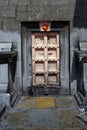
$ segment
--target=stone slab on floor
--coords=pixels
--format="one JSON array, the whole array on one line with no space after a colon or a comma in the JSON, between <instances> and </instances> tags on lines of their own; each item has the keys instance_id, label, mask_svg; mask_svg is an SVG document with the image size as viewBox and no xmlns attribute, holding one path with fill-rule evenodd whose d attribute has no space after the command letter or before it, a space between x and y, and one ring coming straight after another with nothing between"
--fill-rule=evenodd
<instances>
[{"instance_id":1,"label":"stone slab on floor","mask_svg":"<svg viewBox=\"0 0 87 130\"><path fill-rule=\"evenodd\" d=\"M70 96L58 96L60 97L56 98L56 107L61 109L66 108L73 108L74 107L74 103L72 97Z\"/></svg>"},{"instance_id":2,"label":"stone slab on floor","mask_svg":"<svg viewBox=\"0 0 87 130\"><path fill-rule=\"evenodd\" d=\"M61 124L62 128L67 129L79 129L85 127L85 125L76 118L75 113L73 110L60 110L59 113L59 117Z\"/></svg>"},{"instance_id":3,"label":"stone slab on floor","mask_svg":"<svg viewBox=\"0 0 87 130\"><path fill-rule=\"evenodd\" d=\"M29 127L24 130L62 130L59 128L39 128Z\"/></svg>"},{"instance_id":4,"label":"stone slab on floor","mask_svg":"<svg viewBox=\"0 0 87 130\"><path fill-rule=\"evenodd\" d=\"M35 103L37 99L37 97L30 97L24 96L26 97L21 97L21 98L18 102L16 106L18 108L27 108L25 109L29 108L27 109L31 108L34 108L35 107Z\"/></svg>"},{"instance_id":5,"label":"stone slab on floor","mask_svg":"<svg viewBox=\"0 0 87 130\"><path fill-rule=\"evenodd\" d=\"M69 128L70 129L59 128L39 128L29 127L24 130L87 130L87 128L83 128L81 129L79 128L80 129L75 128L77 129ZM13 130L15 129L10 129ZM19 130L19 129L18 128L18 130Z\"/></svg>"},{"instance_id":6,"label":"stone slab on floor","mask_svg":"<svg viewBox=\"0 0 87 130\"><path fill-rule=\"evenodd\" d=\"M87 128L77 129L66 129L54 128L39 128L29 127L27 128L18 128L14 129L16 128L7 129L9 128L5 129L0 129L1 130L87 130Z\"/></svg>"},{"instance_id":7,"label":"stone slab on floor","mask_svg":"<svg viewBox=\"0 0 87 130\"><path fill-rule=\"evenodd\" d=\"M15 110L11 110L8 115L7 113L4 117L4 123L0 124L1 127L1 124L3 128L7 130L13 129L12 130L14 129L15 130L17 129L18 130L18 129L22 130L26 124L27 119L29 114L29 110L25 109L19 109L21 110L17 109L13 109Z\"/></svg>"},{"instance_id":8,"label":"stone slab on floor","mask_svg":"<svg viewBox=\"0 0 87 130\"><path fill-rule=\"evenodd\" d=\"M43 127L47 128L49 127L52 128L59 128L60 127L60 123L58 115L58 112L53 110L47 109L34 109L30 112L28 120L28 126L40 127L45 128Z\"/></svg>"},{"instance_id":9,"label":"stone slab on floor","mask_svg":"<svg viewBox=\"0 0 87 130\"><path fill-rule=\"evenodd\" d=\"M17 103L14 108L10 108L12 109L4 116L4 121L3 119L1 123L0 121L0 130L87 130L87 125L86 125L78 119L76 117L76 113L75 115L76 110L74 102L72 97L62 96L57 97L53 97L53 99L55 98L56 101L56 105L53 107L49 108L49 107L44 109L41 107L42 108L37 108L35 104L37 103L38 99L41 99L41 97L21 97L21 98Z\"/></svg>"},{"instance_id":10,"label":"stone slab on floor","mask_svg":"<svg viewBox=\"0 0 87 130\"><path fill-rule=\"evenodd\" d=\"M54 97L41 97L37 99L35 103L35 107L38 108L42 109L41 108L43 109L50 108L55 108L56 101Z\"/></svg>"},{"instance_id":11,"label":"stone slab on floor","mask_svg":"<svg viewBox=\"0 0 87 130\"><path fill-rule=\"evenodd\" d=\"M51 102L52 103L48 104L52 106L49 106L54 108L55 107L59 109L60 108L73 108L74 107L74 103L72 97L70 96L61 96L63 97L59 96L58 98L56 97L49 97L49 98ZM37 104L37 102L40 103L37 101L43 100L44 100L47 98L48 100L48 97L44 97L42 100L42 97L21 97L21 98L17 104L18 105L15 107L19 108L36 108L39 106L35 104ZM48 102L49 101L46 100L46 102L42 103L40 104L42 105L38 105L43 108L43 106L44 104L45 103L45 106L47 101Z\"/></svg>"}]
</instances>

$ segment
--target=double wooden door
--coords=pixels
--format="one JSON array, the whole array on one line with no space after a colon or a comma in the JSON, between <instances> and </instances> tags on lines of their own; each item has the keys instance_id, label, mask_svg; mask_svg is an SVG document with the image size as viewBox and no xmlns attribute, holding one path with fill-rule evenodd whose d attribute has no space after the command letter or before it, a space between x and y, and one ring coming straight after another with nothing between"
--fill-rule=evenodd
<instances>
[{"instance_id":1,"label":"double wooden door","mask_svg":"<svg viewBox=\"0 0 87 130\"><path fill-rule=\"evenodd\" d=\"M55 85L59 86L60 80L60 52L59 37L59 33L53 32L54 33L50 32L45 32L47 33L41 32L43 33L32 33L32 70L33 86L41 85L50 86L54 85L52 86L56 86Z\"/></svg>"}]
</instances>

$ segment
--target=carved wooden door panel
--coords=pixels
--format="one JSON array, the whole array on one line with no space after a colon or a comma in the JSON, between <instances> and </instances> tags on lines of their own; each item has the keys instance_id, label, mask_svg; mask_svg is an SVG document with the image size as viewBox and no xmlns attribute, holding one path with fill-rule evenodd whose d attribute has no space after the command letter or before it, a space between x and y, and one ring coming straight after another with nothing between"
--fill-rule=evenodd
<instances>
[{"instance_id":1,"label":"carved wooden door panel","mask_svg":"<svg viewBox=\"0 0 87 130\"><path fill-rule=\"evenodd\" d=\"M59 38L59 34L55 32L51 33L53 32L47 32L45 33L32 33L32 74L33 82L33 86L42 85L49 86L53 86L51 85L55 86L55 85L59 86L60 78L60 53Z\"/></svg>"}]
</instances>

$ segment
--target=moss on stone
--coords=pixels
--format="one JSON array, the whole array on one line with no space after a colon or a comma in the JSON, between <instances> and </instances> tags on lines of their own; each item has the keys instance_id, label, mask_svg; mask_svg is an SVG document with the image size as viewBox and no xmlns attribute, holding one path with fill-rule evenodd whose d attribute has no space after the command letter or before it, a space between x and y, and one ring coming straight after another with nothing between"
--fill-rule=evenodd
<instances>
[{"instance_id":1,"label":"moss on stone","mask_svg":"<svg viewBox=\"0 0 87 130\"><path fill-rule=\"evenodd\" d=\"M29 127L24 130L61 130L58 128L39 128Z\"/></svg>"},{"instance_id":2,"label":"moss on stone","mask_svg":"<svg viewBox=\"0 0 87 130\"><path fill-rule=\"evenodd\" d=\"M16 107L19 108L34 108L35 107L36 97L25 97L21 99L18 103Z\"/></svg>"},{"instance_id":3,"label":"moss on stone","mask_svg":"<svg viewBox=\"0 0 87 130\"><path fill-rule=\"evenodd\" d=\"M24 130L21 128L5 128L7 129L2 129L5 130Z\"/></svg>"},{"instance_id":4,"label":"moss on stone","mask_svg":"<svg viewBox=\"0 0 87 130\"><path fill-rule=\"evenodd\" d=\"M67 97L63 96L65 97L58 97L56 100L56 107L61 108L68 108L73 106L74 104L72 98L73 97Z\"/></svg>"},{"instance_id":5,"label":"moss on stone","mask_svg":"<svg viewBox=\"0 0 87 130\"><path fill-rule=\"evenodd\" d=\"M55 106L55 98L51 97L41 97L37 99L35 106L37 108L44 108L42 109L47 108L54 108Z\"/></svg>"},{"instance_id":6,"label":"moss on stone","mask_svg":"<svg viewBox=\"0 0 87 130\"><path fill-rule=\"evenodd\" d=\"M10 125L16 126L19 125L24 125L24 123L27 118L27 113L23 113L22 111L22 113L18 112L13 112L15 113L10 113L7 118L7 124Z\"/></svg>"},{"instance_id":7,"label":"moss on stone","mask_svg":"<svg viewBox=\"0 0 87 130\"><path fill-rule=\"evenodd\" d=\"M60 121L63 128L82 128L83 126L83 125L75 116L75 114L73 110L60 110L60 114L59 118L60 116Z\"/></svg>"}]
</instances>

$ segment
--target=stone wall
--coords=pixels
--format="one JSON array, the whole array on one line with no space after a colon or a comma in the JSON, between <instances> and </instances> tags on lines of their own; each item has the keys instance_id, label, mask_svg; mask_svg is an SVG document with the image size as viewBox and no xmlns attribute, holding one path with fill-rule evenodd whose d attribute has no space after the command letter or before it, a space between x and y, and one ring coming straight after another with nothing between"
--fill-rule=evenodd
<instances>
[{"instance_id":1,"label":"stone wall","mask_svg":"<svg viewBox=\"0 0 87 130\"><path fill-rule=\"evenodd\" d=\"M0 0L0 41L4 42L9 41L13 42L13 48L18 51L17 68L16 72L16 76L14 85L19 91L23 89L22 86L23 81L22 64L23 64L22 60L22 54L21 50L23 42L22 43L21 30L21 22L30 21L69 21L71 30L70 31L70 75L71 93L75 92L76 90L76 73L74 55L74 50L77 46L78 42L83 40L87 40L86 30L87 26L87 19L86 10L87 4L86 0L82 1L84 0ZM85 84L86 82L86 77L85 79ZM2 73L4 73L7 71L5 70L6 71ZM0 71L1 73L1 69Z\"/></svg>"},{"instance_id":2,"label":"stone wall","mask_svg":"<svg viewBox=\"0 0 87 130\"><path fill-rule=\"evenodd\" d=\"M75 0L43 0L45 1L41 0L36 1L38 0L0 0L0 27L2 30L19 31L20 29L20 22L23 21L36 21L47 20L51 20L56 21L54 20L61 21L72 21L73 19L75 4Z\"/></svg>"},{"instance_id":3,"label":"stone wall","mask_svg":"<svg viewBox=\"0 0 87 130\"><path fill-rule=\"evenodd\" d=\"M86 13L87 5L87 1L86 0L82 1L84 0L76 0L75 8L74 15L73 24L74 22L74 27L84 28L82 27L87 28L87 23L86 25L87 21L87 17Z\"/></svg>"}]
</instances>

